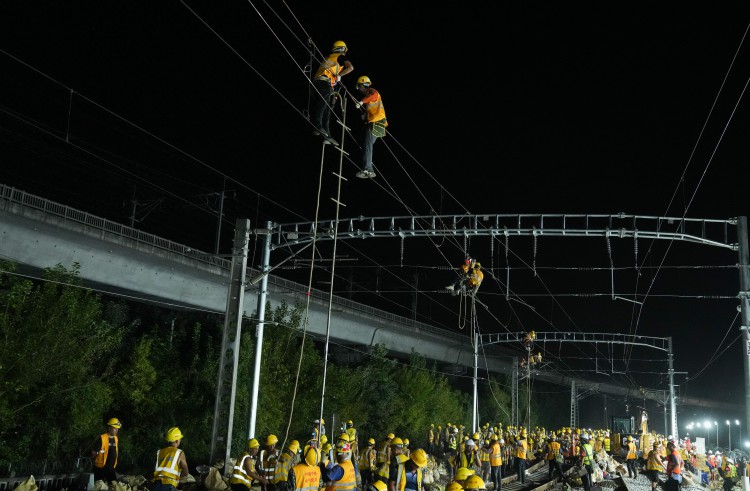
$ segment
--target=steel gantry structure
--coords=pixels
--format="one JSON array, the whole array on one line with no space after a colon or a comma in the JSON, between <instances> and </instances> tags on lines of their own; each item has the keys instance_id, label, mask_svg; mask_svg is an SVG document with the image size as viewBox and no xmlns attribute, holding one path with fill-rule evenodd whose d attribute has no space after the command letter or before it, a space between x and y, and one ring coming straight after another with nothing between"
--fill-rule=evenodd
<instances>
[{"instance_id":1,"label":"steel gantry structure","mask_svg":"<svg viewBox=\"0 0 750 491\"><path fill-rule=\"evenodd\" d=\"M575 343L638 346L659 350L667 353L671 434L678 438L678 429L676 415L676 399L674 387L674 357L671 337L655 337L636 335L601 333L563 332L536 332L532 334L523 332L517 333L504 333L478 334L475 349L477 344L488 345L504 343L519 344L523 345L527 351L525 367L527 384L531 381L532 347L534 343ZM570 427L578 427L578 400L583 397L578 392L575 380L571 384L571 410ZM512 397L513 419L514 424L518 425L518 381L512 384ZM474 406L476 419L477 395L476 382L474 388ZM520 378L520 372L517 368L512 372L515 377ZM528 415L525 423L530 427L531 423ZM529 414L530 402L527 402L527 414ZM475 367L475 381L476 379L476 365ZM530 388L528 393L530 398Z\"/></svg>"},{"instance_id":2,"label":"steel gantry structure","mask_svg":"<svg viewBox=\"0 0 750 491\"><path fill-rule=\"evenodd\" d=\"M550 237L591 237L649 239L688 242L738 251L739 287L738 297L740 301L741 327L746 348L744 352L746 424L750 427L750 302L750 280L747 218L743 216L729 219L700 219L680 217L645 216L620 213L608 215L594 214L484 214L407 216L395 217L363 217L278 224L271 223L255 232L264 237L265 250L262 267L265 272L271 271L270 253L280 247L307 246L316 241L387 238L398 238L403 241L409 238L469 237L478 236L509 238L515 236ZM233 364L223 357L238 357L238 349L222 351L221 366L231 370ZM257 399L253 396L249 432L252 437L255 431L254 424L257 412ZM246 280L238 268L232 268L231 284L243 284ZM256 352L254 380L254 393L258 384L261 349ZM216 418L226 418L230 412L224 403L217 405ZM263 312L259 312L257 321L259 334L265 321ZM260 288L259 305L265 305L265 288ZM231 302L231 294L226 309L237 308L236 302ZM226 369L222 376L224 381L233 379ZM227 425L215 424L215 428L231 428L231 420ZM222 399L229 402L231 395Z\"/></svg>"}]
</instances>

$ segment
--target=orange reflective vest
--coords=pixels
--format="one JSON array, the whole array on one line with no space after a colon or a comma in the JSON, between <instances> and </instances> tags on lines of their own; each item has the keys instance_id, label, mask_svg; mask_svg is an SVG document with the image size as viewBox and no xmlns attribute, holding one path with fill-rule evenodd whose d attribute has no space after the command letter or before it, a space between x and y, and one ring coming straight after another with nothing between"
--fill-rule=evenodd
<instances>
[{"instance_id":1,"label":"orange reflective vest","mask_svg":"<svg viewBox=\"0 0 750 491\"><path fill-rule=\"evenodd\" d=\"M310 466L304 461L292 467L295 477L295 491L319 491L321 472L319 466Z\"/></svg>"},{"instance_id":2,"label":"orange reflective vest","mask_svg":"<svg viewBox=\"0 0 750 491\"><path fill-rule=\"evenodd\" d=\"M335 85L342 68L337 59L344 54L335 52L328 55L325 60L323 60L314 77L314 80L326 80L330 82L331 86Z\"/></svg>"},{"instance_id":3,"label":"orange reflective vest","mask_svg":"<svg viewBox=\"0 0 750 491\"><path fill-rule=\"evenodd\" d=\"M682 465L681 466L682 460L679 454L676 450L673 450L669 456L667 464L666 475L670 476L674 474L680 474Z\"/></svg>"},{"instance_id":4,"label":"orange reflective vest","mask_svg":"<svg viewBox=\"0 0 750 491\"><path fill-rule=\"evenodd\" d=\"M100 468L104 467L107 460L110 445L109 440L110 435L107 433L101 435L101 447L93 463L94 467ZM115 458L113 468L117 466L117 458L119 454L119 441L117 436L115 434L114 438L115 446Z\"/></svg>"},{"instance_id":5,"label":"orange reflective vest","mask_svg":"<svg viewBox=\"0 0 750 491\"><path fill-rule=\"evenodd\" d=\"M494 467L502 465L502 450L500 445L498 441L496 441L491 445L490 456L490 465Z\"/></svg>"},{"instance_id":6,"label":"orange reflective vest","mask_svg":"<svg viewBox=\"0 0 750 491\"><path fill-rule=\"evenodd\" d=\"M633 442L629 442L627 446L628 450L628 452L626 456L626 460L632 460L637 459L636 446Z\"/></svg>"},{"instance_id":7,"label":"orange reflective vest","mask_svg":"<svg viewBox=\"0 0 750 491\"><path fill-rule=\"evenodd\" d=\"M526 453L528 448L527 443L525 439L521 439L516 442L516 458L526 459Z\"/></svg>"},{"instance_id":8,"label":"orange reflective vest","mask_svg":"<svg viewBox=\"0 0 750 491\"><path fill-rule=\"evenodd\" d=\"M547 447L548 451L547 456L547 460L550 461L556 460L557 455L560 453L560 445L558 442L554 441L549 443Z\"/></svg>"},{"instance_id":9,"label":"orange reflective vest","mask_svg":"<svg viewBox=\"0 0 750 491\"><path fill-rule=\"evenodd\" d=\"M365 105L368 123L371 123L387 119L386 116L381 96L378 91L373 88L368 88L363 99L360 101ZM387 120L385 124L387 127Z\"/></svg>"}]
</instances>

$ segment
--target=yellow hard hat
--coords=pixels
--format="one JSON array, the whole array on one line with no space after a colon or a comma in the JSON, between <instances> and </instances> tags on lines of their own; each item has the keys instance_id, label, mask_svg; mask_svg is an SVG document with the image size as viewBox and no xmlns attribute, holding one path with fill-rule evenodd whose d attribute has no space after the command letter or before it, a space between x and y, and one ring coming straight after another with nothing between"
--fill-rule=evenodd
<instances>
[{"instance_id":1,"label":"yellow hard hat","mask_svg":"<svg viewBox=\"0 0 750 491\"><path fill-rule=\"evenodd\" d=\"M463 491L463 487L457 482L453 481L447 485L445 489L445 491Z\"/></svg>"},{"instance_id":2,"label":"yellow hard hat","mask_svg":"<svg viewBox=\"0 0 750 491\"><path fill-rule=\"evenodd\" d=\"M346 442L350 442L350 439L348 434L346 433L342 433L339 437L339 441L341 441L342 440Z\"/></svg>"},{"instance_id":3,"label":"yellow hard hat","mask_svg":"<svg viewBox=\"0 0 750 491\"><path fill-rule=\"evenodd\" d=\"M320 455L318 449L313 447L307 446L305 452L305 461L308 465L313 466L317 466L320 459Z\"/></svg>"},{"instance_id":4,"label":"yellow hard hat","mask_svg":"<svg viewBox=\"0 0 750 491\"><path fill-rule=\"evenodd\" d=\"M300 447L299 441L295 440L292 440L288 446L289 450L290 450L295 453L297 453Z\"/></svg>"},{"instance_id":5,"label":"yellow hard hat","mask_svg":"<svg viewBox=\"0 0 750 491\"><path fill-rule=\"evenodd\" d=\"M115 428L121 428L122 425L119 419L117 418L112 418L108 420L107 425Z\"/></svg>"},{"instance_id":6,"label":"yellow hard hat","mask_svg":"<svg viewBox=\"0 0 750 491\"><path fill-rule=\"evenodd\" d=\"M630 443L631 442L633 441L633 437L632 436L628 436L627 439Z\"/></svg>"},{"instance_id":7,"label":"yellow hard hat","mask_svg":"<svg viewBox=\"0 0 750 491\"><path fill-rule=\"evenodd\" d=\"M178 427L171 427L167 432L165 438L167 442L172 442L183 439L183 435Z\"/></svg>"},{"instance_id":8,"label":"yellow hard hat","mask_svg":"<svg viewBox=\"0 0 750 491\"><path fill-rule=\"evenodd\" d=\"M401 438L397 437L396 437L392 439L391 444L392 445L398 446L399 445L403 445L404 442L403 442Z\"/></svg>"},{"instance_id":9,"label":"yellow hard hat","mask_svg":"<svg viewBox=\"0 0 750 491\"><path fill-rule=\"evenodd\" d=\"M323 452L328 453L331 449L332 447L330 443L326 443L322 448Z\"/></svg>"},{"instance_id":10,"label":"yellow hard hat","mask_svg":"<svg viewBox=\"0 0 750 491\"><path fill-rule=\"evenodd\" d=\"M265 444L268 445L273 445L277 443L278 442L278 438L273 434L270 434L267 438Z\"/></svg>"},{"instance_id":11,"label":"yellow hard hat","mask_svg":"<svg viewBox=\"0 0 750 491\"><path fill-rule=\"evenodd\" d=\"M478 440L480 439L480 435L479 432L475 432L472 436L472 437L474 440Z\"/></svg>"},{"instance_id":12,"label":"yellow hard hat","mask_svg":"<svg viewBox=\"0 0 750 491\"><path fill-rule=\"evenodd\" d=\"M322 417L320 420L320 424L323 425L325 425L325 421Z\"/></svg>"},{"instance_id":13,"label":"yellow hard hat","mask_svg":"<svg viewBox=\"0 0 750 491\"><path fill-rule=\"evenodd\" d=\"M480 477L476 475L472 475L467 478L463 486L465 490L484 490L486 489L484 481Z\"/></svg>"},{"instance_id":14,"label":"yellow hard hat","mask_svg":"<svg viewBox=\"0 0 750 491\"><path fill-rule=\"evenodd\" d=\"M332 52L340 52L345 53L348 49L348 48L344 41L338 40L333 43L332 50Z\"/></svg>"},{"instance_id":15,"label":"yellow hard hat","mask_svg":"<svg viewBox=\"0 0 750 491\"><path fill-rule=\"evenodd\" d=\"M456 472L455 477L455 479L459 481L463 481L467 479L469 477L473 475L474 475L475 471L466 467L459 467Z\"/></svg>"},{"instance_id":16,"label":"yellow hard hat","mask_svg":"<svg viewBox=\"0 0 750 491\"><path fill-rule=\"evenodd\" d=\"M328 442L328 439L326 435L322 435L320 438L320 442L322 446Z\"/></svg>"},{"instance_id":17,"label":"yellow hard hat","mask_svg":"<svg viewBox=\"0 0 750 491\"><path fill-rule=\"evenodd\" d=\"M410 454L410 457L419 468L424 468L427 464L428 460L426 452L420 448Z\"/></svg>"},{"instance_id":18,"label":"yellow hard hat","mask_svg":"<svg viewBox=\"0 0 750 491\"><path fill-rule=\"evenodd\" d=\"M365 75L358 77L357 84L357 86L369 87L371 85L371 81L369 77Z\"/></svg>"},{"instance_id":19,"label":"yellow hard hat","mask_svg":"<svg viewBox=\"0 0 750 491\"><path fill-rule=\"evenodd\" d=\"M368 440L368 444L370 445L374 445L376 443L374 439L375 438L369 438Z\"/></svg>"},{"instance_id":20,"label":"yellow hard hat","mask_svg":"<svg viewBox=\"0 0 750 491\"><path fill-rule=\"evenodd\" d=\"M409 440L408 438L404 438L403 440L403 444L405 445L409 445Z\"/></svg>"},{"instance_id":21,"label":"yellow hard hat","mask_svg":"<svg viewBox=\"0 0 750 491\"><path fill-rule=\"evenodd\" d=\"M387 439L391 439L391 440L396 437L395 436L393 433L389 433L387 436Z\"/></svg>"},{"instance_id":22,"label":"yellow hard hat","mask_svg":"<svg viewBox=\"0 0 750 491\"><path fill-rule=\"evenodd\" d=\"M387 486L384 482L380 480L376 480L375 482L371 484L371 487L376 491L386 491L387 487Z\"/></svg>"},{"instance_id":23,"label":"yellow hard hat","mask_svg":"<svg viewBox=\"0 0 750 491\"><path fill-rule=\"evenodd\" d=\"M257 439L253 438L248 440L247 445L248 449L257 448L259 448L260 445Z\"/></svg>"}]
</instances>

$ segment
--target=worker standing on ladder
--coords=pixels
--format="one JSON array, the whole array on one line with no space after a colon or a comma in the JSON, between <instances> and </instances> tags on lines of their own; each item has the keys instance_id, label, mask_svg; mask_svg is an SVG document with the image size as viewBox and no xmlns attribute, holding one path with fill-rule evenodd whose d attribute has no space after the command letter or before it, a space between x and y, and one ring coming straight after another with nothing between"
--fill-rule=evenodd
<instances>
[{"instance_id":1,"label":"worker standing on ladder","mask_svg":"<svg viewBox=\"0 0 750 491\"><path fill-rule=\"evenodd\" d=\"M353 71L353 65L345 56L348 50L347 46L342 40L334 42L331 53L322 62L313 78L313 85L319 95L314 98L311 116L311 120L315 127L314 135L320 135L327 143L338 145L337 141L330 136L329 124L332 111L332 105L333 87L340 81L342 77Z\"/></svg>"},{"instance_id":2,"label":"worker standing on ladder","mask_svg":"<svg viewBox=\"0 0 750 491\"><path fill-rule=\"evenodd\" d=\"M358 109L364 107L365 112L362 117L365 122L362 132L360 145L362 149L361 158L361 164L363 169L355 175L360 178L372 178L376 177L372 160L373 149L376 139L385 136L388 124L382 99L379 92L371 86L372 84L369 76L362 76L358 79L356 87L363 96L361 100L355 103Z\"/></svg>"}]
</instances>

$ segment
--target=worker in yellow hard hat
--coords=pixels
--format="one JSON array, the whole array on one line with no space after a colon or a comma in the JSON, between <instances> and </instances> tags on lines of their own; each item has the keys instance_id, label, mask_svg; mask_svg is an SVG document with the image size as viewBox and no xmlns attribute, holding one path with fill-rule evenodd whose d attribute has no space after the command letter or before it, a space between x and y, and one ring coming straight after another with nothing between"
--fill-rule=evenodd
<instances>
[{"instance_id":1,"label":"worker in yellow hard hat","mask_svg":"<svg viewBox=\"0 0 750 491\"><path fill-rule=\"evenodd\" d=\"M521 432L515 442L515 459L517 475L517 482L522 484L525 483L525 475L528 446L526 438L526 430L522 428Z\"/></svg>"},{"instance_id":2,"label":"worker in yellow hard hat","mask_svg":"<svg viewBox=\"0 0 750 491\"><path fill-rule=\"evenodd\" d=\"M383 464L387 464L390 462L391 452L390 446L392 441L395 437L394 433L389 433L383 441L379 443L377 450L377 454L376 461L378 466L381 466Z\"/></svg>"},{"instance_id":3,"label":"worker in yellow hard hat","mask_svg":"<svg viewBox=\"0 0 750 491\"><path fill-rule=\"evenodd\" d=\"M323 141L334 145L338 145L337 141L331 137L329 123L332 112L331 107L335 106L331 98L335 97L334 86L338 84L342 77L353 71L353 66L346 56L348 49L345 43L339 40L334 43L331 52L322 62L312 78L312 84L315 89L312 104L310 121L314 126L313 134L322 137Z\"/></svg>"},{"instance_id":4,"label":"worker in yellow hard hat","mask_svg":"<svg viewBox=\"0 0 750 491\"><path fill-rule=\"evenodd\" d=\"M279 456L275 469L274 477L272 482L274 487L274 489L287 491L288 487L287 486L289 473L296 462L296 456L299 451L300 445L297 440L292 440L285 450Z\"/></svg>"},{"instance_id":5,"label":"worker in yellow hard hat","mask_svg":"<svg viewBox=\"0 0 750 491\"><path fill-rule=\"evenodd\" d=\"M419 448L413 451L410 457L401 459L395 470L395 475L389 477L389 482L388 487L389 491L422 491L422 469L427 465L428 459L426 452L423 449Z\"/></svg>"},{"instance_id":6,"label":"worker in yellow hard hat","mask_svg":"<svg viewBox=\"0 0 750 491\"><path fill-rule=\"evenodd\" d=\"M273 481L275 474L276 465L279 455L276 445L278 442L278 438L273 434L269 434L266 439L264 447L259 451L256 466L258 473L266 479L266 482L261 484L264 491L272 491L272 486L269 486Z\"/></svg>"},{"instance_id":7,"label":"worker in yellow hard hat","mask_svg":"<svg viewBox=\"0 0 750 491\"><path fill-rule=\"evenodd\" d=\"M256 461L258 453L260 449L260 445L257 439L253 438L248 440L245 451L238 457L232 471L230 481L230 485L233 491L248 491L252 487L258 483L262 485L268 481L264 476L260 474L256 468Z\"/></svg>"},{"instance_id":8,"label":"worker in yellow hard hat","mask_svg":"<svg viewBox=\"0 0 750 491\"><path fill-rule=\"evenodd\" d=\"M302 491L318 490L320 485L321 471L319 466L320 454L320 450L312 446L308 446L304 449L302 461L295 465L289 475L287 490Z\"/></svg>"},{"instance_id":9,"label":"worker in yellow hard hat","mask_svg":"<svg viewBox=\"0 0 750 491\"><path fill-rule=\"evenodd\" d=\"M95 481L102 480L109 484L112 481L117 481L116 469L119 452L119 444L118 433L122 425L118 418L110 418L107 422L107 431L99 436L92 445L93 472Z\"/></svg>"},{"instance_id":10,"label":"worker in yellow hard hat","mask_svg":"<svg viewBox=\"0 0 750 491\"><path fill-rule=\"evenodd\" d=\"M325 491L354 491L357 486L357 478L355 469L351 459L352 454L348 439L340 438L336 444L336 464L327 466L323 477L326 484Z\"/></svg>"},{"instance_id":11,"label":"worker in yellow hard hat","mask_svg":"<svg viewBox=\"0 0 750 491\"><path fill-rule=\"evenodd\" d=\"M189 472L185 454L182 450L178 448L183 438L181 430L177 427L171 427L164 436L169 445L160 450L157 455L156 464L152 479L151 491L173 491L177 486L181 478L187 476Z\"/></svg>"},{"instance_id":12,"label":"worker in yellow hard hat","mask_svg":"<svg viewBox=\"0 0 750 491\"><path fill-rule=\"evenodd\" d=\"M362 489L368 489L368 486L374 482L374 473L376 470L376 458L375 441L373 438L369 438L366 446L360 453L360 457L358 460L358 466L360 473L362 485Z\"/></svg>"}]
</instances>

